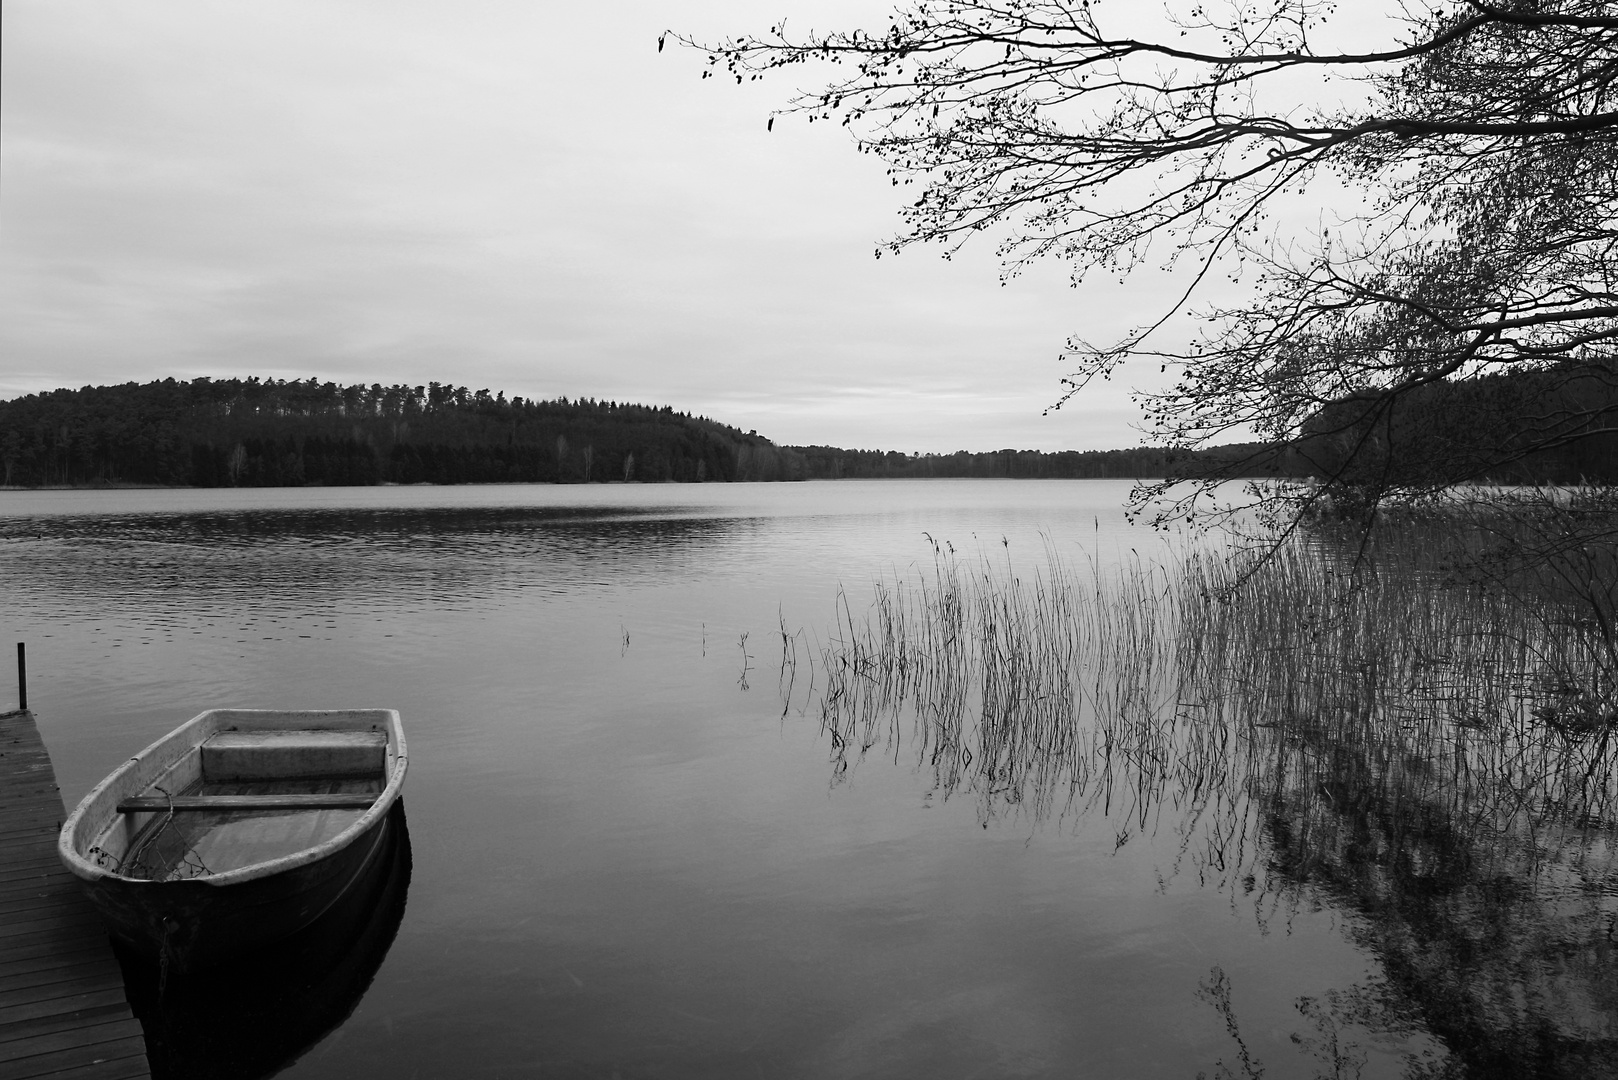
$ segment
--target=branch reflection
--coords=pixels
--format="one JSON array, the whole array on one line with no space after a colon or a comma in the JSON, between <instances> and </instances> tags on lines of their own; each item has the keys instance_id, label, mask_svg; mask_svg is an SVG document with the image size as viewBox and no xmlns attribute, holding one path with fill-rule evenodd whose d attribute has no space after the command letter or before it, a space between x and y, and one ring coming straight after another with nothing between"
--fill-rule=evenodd
<instances>
[{"instance_id":1,"label":"branch reflection","mask_svg":"<svg viewBox=\"0 0 1618 1080\"><path fill-rule=\"evenodd\" d=\"M1294 1040L1346 1063L1335 1025L1349 1021L1396 1031L1416 1019L1454 1055L1447 1066L1411 1058L1409 1075L1618 1076L1618 967L1612 960L1618 909L1618 766L1618 676L1600 626L1544 591L1491 588L1444 573L1448 558L1422 529L1408 529L1365 551L1316 536L1291 542L1257 566L1229 552L1201 549L1170 568L1131 563L1115 573L1071 566L1051 553L1032 574L986 556L969 562L940 547L927 571L881 582L863 615L840 593L835 633L818 660L818 710L835 782L844 782L867 756L916 761L940 798L972 798L981 822L1011 817L1054 828L1104 821L1119 847L1140 833L1176 838L1163 884L1183 875L1249 899L1260 918L1318 902L1358 912L1348 931L1382 959L1387 984L1298 1007L1319 1032ZM783 632L783 667L789 658L796 687L796 642Z\"/></svg>"}]
</instances>

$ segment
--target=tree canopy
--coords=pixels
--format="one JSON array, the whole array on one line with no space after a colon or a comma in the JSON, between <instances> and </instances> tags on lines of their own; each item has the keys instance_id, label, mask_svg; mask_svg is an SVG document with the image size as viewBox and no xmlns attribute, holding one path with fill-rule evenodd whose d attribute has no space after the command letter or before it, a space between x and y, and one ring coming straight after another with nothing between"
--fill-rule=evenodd
<instances>
[{"instance_id":1,"label":"tree canopy","mask_svg":"<svg viewBox=\"0 0 1618 1080\"><path fill-rule=\"evenodd\" d=\"M918 0L878 30L798 34L783 21L762 34L709 43L678 39L708 54L706 74L748 79L816 62L834 65L825 86L796 95L780 111L848 126L859 150L882 158L894 183L919 185L887 250L936 241L951 250L981 232L993 235L1008 275L1041 257L1065 260L1077 285L1089 274L1169 264L1185 286L1119 341L1069 340L1070 373L1059 404L1132 358L1149 357L1175 373L1169 389L1141 394L1152 434L1167 445L1195 447L1243 437L1320 449L1322 485L1292 495L1292 510L1329 496L1363 508L1426 495L1456 483L1497 478L1526 456L1595 441L1610 455L1618 435L1618 237L1613 216L1618 193L1618 5L1597 0L1407 1L1374 18L1357 5L1348 24L1321 0L1173 4L1155 23L1139 5L1088 0ZM1439 406L1514 410L1513 438ZM1199 319L1197 332L1176 338L1164 326L1184 313ZM1481 381L1493 391L1432 394L1427 388Z\"/></svg>"}]
</instances>

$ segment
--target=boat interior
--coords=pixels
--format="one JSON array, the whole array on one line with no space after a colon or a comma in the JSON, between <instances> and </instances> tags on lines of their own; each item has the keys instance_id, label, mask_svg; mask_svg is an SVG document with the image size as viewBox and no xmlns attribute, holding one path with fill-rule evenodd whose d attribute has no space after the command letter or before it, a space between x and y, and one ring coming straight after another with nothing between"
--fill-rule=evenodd
<instances>
[{"instance_id":1,"label":"boat interior","mask_svg":"<svg viewBox=\"0 0 1618 1080\"><path fill-rule=\"evenodd\" d=\"M162 774L139 794L122 797L91 853L101 865L125 877L158 881L205 877L291 855L335 837L360 817L385 789L388 763L387 733L374 730L275 730L218 730L197 745L187 747Z\"/></svg>"}]
</instances>

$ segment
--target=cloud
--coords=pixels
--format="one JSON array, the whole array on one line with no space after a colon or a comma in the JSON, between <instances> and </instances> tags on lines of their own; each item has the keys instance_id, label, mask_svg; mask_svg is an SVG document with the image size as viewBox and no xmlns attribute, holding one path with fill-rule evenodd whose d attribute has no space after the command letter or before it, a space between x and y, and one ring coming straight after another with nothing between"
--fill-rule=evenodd
<instances>
[{"instance_id":1,"label":"cloud","mask_svg":"<svg viewBox=\"0 0 1618 1080\"><path fill-rule=\"evenodd\" d=\"M315 375L340 381L450 381L532 396L591 396L672 404L786 440L947 450L1005 445L1088 448L1134 441L1125 387L1111 388L1087 405L1101 424L1037 415L1058 393L1058 350L1071 331L1122 329L1142 287L1078 294L1054 267L1001 289L988 248L947 263L924 251L875 260L874 244L895 229L898 200L875 162L852 153L842 132L782 121L766 135L763 120L791 89L699 80L700 56L654 46L665 26L719 34L758 24L755 4L494 5L165 3L129 6L34 0L5 6L0 171L0 394L173 375ZM829 25L886 6L841 4L819 11Z\"/></svg>"}]
</instances>

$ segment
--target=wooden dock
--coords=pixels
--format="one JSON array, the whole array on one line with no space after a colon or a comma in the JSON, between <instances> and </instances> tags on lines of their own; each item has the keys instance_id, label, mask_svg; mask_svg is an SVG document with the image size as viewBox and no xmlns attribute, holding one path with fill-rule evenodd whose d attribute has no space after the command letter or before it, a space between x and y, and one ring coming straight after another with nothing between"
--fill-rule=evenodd
<instances>
[{"instance_id":1,"label":"wooden dock","mask_svg":"<svg viewBox=\"0 0 1618 1080\"><path fill-rule=\"evenodd\" d=\"M56 839L65 814L54 772L31 713L18 711L0 714L0 1080L50 1077L80 1080L131 1080L150 1077L142 1029L126 1001L123 977L99 918L56 856Z\"/></svg>"}]
</instances>

